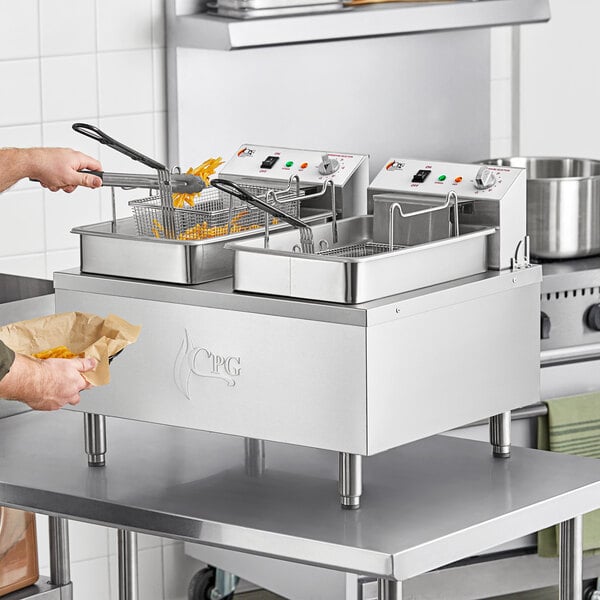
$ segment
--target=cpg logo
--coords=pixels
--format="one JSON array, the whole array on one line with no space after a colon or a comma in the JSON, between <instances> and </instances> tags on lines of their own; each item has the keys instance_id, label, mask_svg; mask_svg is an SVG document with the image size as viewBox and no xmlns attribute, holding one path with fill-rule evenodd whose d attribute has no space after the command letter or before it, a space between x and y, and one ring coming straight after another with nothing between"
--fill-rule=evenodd
<instances>
[{"instance_id":1,"label":"cpg logo","mask_svg":"<svg viewBox=\"0 0 600 600\"><path fill-rule=\"evenodd\" d=\"M255 151L255 150L248 147L244 147L238 151L237 156L241 158L250 157L254 155Z\"/></svg>"},{"instance_id":2,"label":"cpg logo","mask_svg":"<svg viewBox=\"0 0 600 600\"><path fill-rule=\"evenodd\" d=\"M226 356L216 353L205 347L194 344L188 331L185 329L185 336L175 361L174 370L174 376L176 387L190 400L190 384L193 377L211 378L221 380L229 387L235 387L236 379L241 373L241 358L236 356Z\"/></svg>"},{"instance_id":3,"label":"cpg logo","mask_svg":"<svg viewBox=\"0 0 600 600\"><path fill-rule=\"evenodd\" d=\"M386 170L390 171L394 171L401 170L403 169L406 163L401 162L396 160L393 160L386 165Z\"/></svg>"}]
</instances>

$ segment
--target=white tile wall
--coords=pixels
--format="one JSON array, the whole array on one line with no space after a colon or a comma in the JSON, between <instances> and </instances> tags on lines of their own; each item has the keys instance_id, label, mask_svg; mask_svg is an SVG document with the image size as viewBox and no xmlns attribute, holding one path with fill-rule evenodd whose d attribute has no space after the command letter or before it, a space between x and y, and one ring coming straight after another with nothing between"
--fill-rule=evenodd
<instances>
[{"instance_id":1,"label":"white tile wall","mask_svg":"<svg viewBox=\"0 0 600 600\"><path fill-rule=\"evenodd\" d=\"M61 56L41 59L42 109L43 120L52 122L71 118L75 120L92 117L98 114L98 92L95 54L79 54L81 55Z\"/></svg>"},{"instance_id":2,"label":"white tile wall","mask_svg":"<svg viewBox=\"0 0 600 600\"><path fill-rule=\"evenodd\" d=\"M4 60L29 58L38 56L40 39L38 34L39 12L39 0L19 0L19 2L12 2L4 1L0 2L0 56Z\"/></svg>"},{"instance_id":3,"label":"white tile wall","mask_svg":"<svg viewBox=\"0 0 600 600\"><path fill-rule=\"evenodd\" d=\"M0 81L4 82L0 90L0 127L27 124L39 123L41 119L40 65L37 59L0 61Z\"/></svg>"},{"instance_id":4,"label":"white tile wall","mask_svg":"<svg viewBox=\"0 0 600 600\"><path fill-rule=\"evenodd\" d=\"M78 0L74 2L70 0L44 0L40 5L40 34L41 52L43 56L67 56L77 54L93 54L96 50L96 23L95 16L96 4L95 0ZM69 35L64 35L67 30Z\"/></svg>"}]
</instances>

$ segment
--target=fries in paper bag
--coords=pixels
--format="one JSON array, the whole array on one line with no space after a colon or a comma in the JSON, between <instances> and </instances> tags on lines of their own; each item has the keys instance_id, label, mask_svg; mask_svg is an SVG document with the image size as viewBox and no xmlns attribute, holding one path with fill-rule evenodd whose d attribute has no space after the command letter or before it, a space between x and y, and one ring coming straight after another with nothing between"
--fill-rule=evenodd
<instances>
[{"instance_id":1,"label":"fries in paper bag","mask_svg":"<svg viewBox=\"0 0 600 600\"><path fill-rule=\"evenodd\" d=\"M96 369L81 375L94 386L104 385L110 382L109 360L123 349L137 340L142 327L133 325L116 315L109 315L105 319L89 313L69 312L13 323L0 328L0 340L17 353L33 356L38 353L43 358L47 353L48 357L56 356L60 347L64 347L63 355L68 356L67 350L77 356L95 358L98 362Z\"/></svg>"}]
</instances>

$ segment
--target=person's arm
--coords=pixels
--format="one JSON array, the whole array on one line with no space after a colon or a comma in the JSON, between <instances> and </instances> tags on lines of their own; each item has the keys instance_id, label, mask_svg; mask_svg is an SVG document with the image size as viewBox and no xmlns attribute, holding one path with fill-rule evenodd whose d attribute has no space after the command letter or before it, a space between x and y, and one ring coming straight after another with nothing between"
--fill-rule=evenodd
<instances>
[{"instance_id":1,"label":"person's arm","mask_svg":"<svg viewBox=\"0 0 600 600\"><path fill-rule=\"evenodd\" d=\"M0 193L10 187L23 178L30 178L40 181L41 185L53 191L62 190L66 192L71 192L78 186L96 188L102 186L102 181L99 177L89 174L79 173L83 169L102 171L101 162L80 152L66 148L0 148Z\"/></svg>"},{"instance_id":2,"label":"person's arm","mask_svg":"<svg viewBox=\"0 0 600 600\"><path fill-rule=\"evenodd\" d=\"M16 354L13 361L5 375L0 380L0 398L24 402L34 410L57 410L66 404L77 405L80 400L80 392L91 387L81 374L96 368L96 360L91 358L55 359L40 360L21 354Z\"/></svg>"}]
</instances>

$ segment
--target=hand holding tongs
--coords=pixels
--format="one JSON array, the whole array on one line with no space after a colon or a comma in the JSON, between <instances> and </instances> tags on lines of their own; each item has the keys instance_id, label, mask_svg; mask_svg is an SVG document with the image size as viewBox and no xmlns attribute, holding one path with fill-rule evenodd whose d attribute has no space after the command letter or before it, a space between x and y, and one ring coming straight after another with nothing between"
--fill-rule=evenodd
<instances>
[{"instance_id":1,"label":"hand holding tongs","mask_svg":"<svg viewBox=\"0 0 600 600\"><path fill-rule=\"evenodd\" d=\"M312 231L302 220L286 212L277 206L276 196L275 192L267 193L267 198L272 197L272 204L251 194L246 190L231 181L219 178L211 179L211 185L216 188L260 209L269 214L286 222L299 230L302 251L306 253L314 254L314 241Z\"/></svg>"},{"instance_id":2,"label":"hand holding tongs","mask_svg":"<svg viewBox=\"0 0 600 600\"><path fill-rule=\"evenodd\" d=\"M170 182L171 192L184 193L197 193L203 190L206 186L202 178L189 174L170 174L168 168L161 163L119 142L93 125L82 123L74 123L72 126L73 130L117 151L136 161L156 170L159 174L155 175L149 174L145 175L139 174L111 173L86 170L81 172L93 174L101 178L104 186L117 187L127 189L131 188L160 189L160 184L166 180Z\"/></svg>"}]
</instances>

